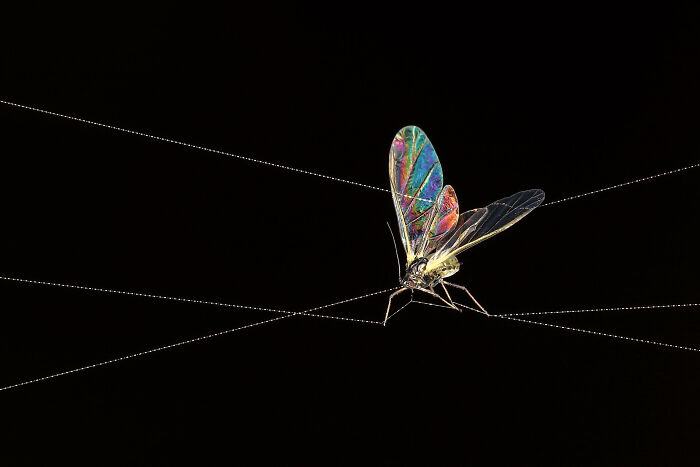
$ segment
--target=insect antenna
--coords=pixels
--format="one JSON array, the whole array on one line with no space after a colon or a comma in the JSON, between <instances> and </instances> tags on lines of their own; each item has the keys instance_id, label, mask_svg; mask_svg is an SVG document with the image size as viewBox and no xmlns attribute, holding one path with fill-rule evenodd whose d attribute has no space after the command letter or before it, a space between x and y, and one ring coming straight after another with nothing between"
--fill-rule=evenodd
<instances>
[{"instance_id":1,"label":"insect antenna","mask_svg":"<svg viewBox=\"0 0 700 467\"><path fill-rule=\"evenodd\" d=\"M397 261L398 275L399 281L401 281L401 274L400 261L398 253L397 245L395 239L395 237L389 223L387 221L387 227L389 228L394 246L395 248L396 257Z\"/></svg>"}]
</instances>

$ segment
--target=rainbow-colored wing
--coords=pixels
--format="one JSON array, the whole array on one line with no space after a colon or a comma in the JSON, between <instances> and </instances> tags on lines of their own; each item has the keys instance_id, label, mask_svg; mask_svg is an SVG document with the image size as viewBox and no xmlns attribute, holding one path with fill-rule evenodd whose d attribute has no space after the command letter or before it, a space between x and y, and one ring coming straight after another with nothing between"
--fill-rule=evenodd
<instances>
[{"instance_id":1,"label":"rainbow-colored wing","mask_svg":"<svg viewBox=\"0 0 700 467\"><path fill-rule=\"evenodd\" d=\"M428 228L432 209L442 189L443 177L440 163L433 147L424 132L415 126L406 126L396 134L391 146L389 160L389 173L393 200L398 219L400 235L407 257L409 265L416 256L423 243L423 237Z\"/></svg>"},{"instance_id":2,"label":"rainbow-colored wing","mask_svg":"<svg viewBox=\"0 0 700 467\"><path fill-rule=\"evenodd\" d=\"M452 232L449 239L442 244L429 259L426 269L429 270L435 267L447 259L460 253L508 228L521 219L542 203L546 194L540 189L532 189L520 192L492 203L484 208L474 210L469 212L469 217L462 221L462 217L467 216L460 216L460 224Z\"/></svg>"},{"instance_id":3,"label":"rainbow-colored wing","mask_svg":"<svg viewBox=\"0 0 700 467\"><path fill-rule=\"evenodd\" d=\"M453 188L449 184L441 191L430 215L430 227L428 231L428 235L424 236L422 245L418 253L421 256L426 256L436 248L440 246L449 238L450 234L457 225L459 218L459 207L456 194Z\"/></svg>"}]
</instances>

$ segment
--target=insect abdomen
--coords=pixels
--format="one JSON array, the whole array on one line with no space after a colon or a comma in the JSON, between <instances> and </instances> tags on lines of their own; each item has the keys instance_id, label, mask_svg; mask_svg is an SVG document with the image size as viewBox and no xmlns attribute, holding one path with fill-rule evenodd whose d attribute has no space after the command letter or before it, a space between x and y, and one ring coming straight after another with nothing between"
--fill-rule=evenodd
<instances>
[{"instance_id":1,"label":"insect abdomen","mask_svg":"<svg viewBox=\"0 0 700 467\"><path fill-rule=\"evenodd\" d=\"M449 258L443 263L439 266L438 270L440 271L440 276L444 278L444 277L448 277L454 274L459 271L460 263L455 256Z\"/></svg>"},{"instance_id":2,"label":"insect abdomen","mask_svg":"<svg viewBox=\"0 0 700 467\"><path fill-rule=\"evenodd\" d=\"M453 275L459 270L460 264L456 257L451 257L441 263L433 269L426 275L427 283L436 284L442 279Z\"/></svg>"}]
</instances>

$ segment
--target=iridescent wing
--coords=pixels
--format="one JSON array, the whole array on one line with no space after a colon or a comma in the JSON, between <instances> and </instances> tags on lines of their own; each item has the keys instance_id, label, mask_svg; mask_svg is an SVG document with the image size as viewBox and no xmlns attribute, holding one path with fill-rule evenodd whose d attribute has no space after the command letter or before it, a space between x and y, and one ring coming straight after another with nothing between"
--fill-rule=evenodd
<instances>
[{"instance_id":1,"label":"iridescent wing","mask_svg":"<svg viewBox=\"0 0 700 467\"><path fill-rule=\"evenodd\" d=\"M484 208L473 210L460 216L460 222L450 235L450 238L443 242L430 258L426 269L429 270L448 259L508 228L521 219L542 203L544 199L544 192L538 188L520 192L492 203Z\"/></svg>"},{"instance_id":2,"label":"iridescent wing","mask_svg":"<svg viewBox=\"0 0 700 467\"><path fill-rule=\"evenodd\" d=\"M453 229L458 225L459 217L459 207L456 194L453 188L448 184L441 191L429 215L427 234L423 236L422 242L418 251L418 256L426 256L436 248L442 245L449 237Z\"/></svg>"},{"instance_id":3,"label":"iridescent wing","mask_svg":"<svg viewBox=\"0 0 700 467\"><path fill-rule=\"evenodd\" d=\"M407 257L409 265L416 256L423 242L424 235L430 225L427 221L432 214L432 209L442 189L443 179L441 166L434 149L424 132L415 126L406 126L396 134L391 146L389 160L389 173L393 200L398 220L400 235Z\"/></svg>"}]
</instances>

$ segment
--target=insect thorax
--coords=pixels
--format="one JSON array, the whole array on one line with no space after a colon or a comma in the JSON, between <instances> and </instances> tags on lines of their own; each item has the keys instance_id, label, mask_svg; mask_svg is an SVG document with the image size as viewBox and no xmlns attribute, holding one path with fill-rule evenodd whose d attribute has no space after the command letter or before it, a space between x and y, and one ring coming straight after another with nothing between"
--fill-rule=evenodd
<instances>
[{"instance_id":1,"label":"insect thorax","mask_svg":"<svg viewBox=\"0 0 700 467\"><path fill-rule=\"evenodd\" d=\"M451 276L459 270L460 264L456 257L453 256L433 267L426 269L429 262L428 258L420 257L414 259L407 267L407 271L402 283L405 287L413 288L417 287L426 288L437 285L441 279Z\"/></svg>"}]
</instances>

